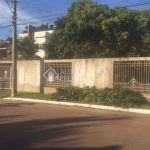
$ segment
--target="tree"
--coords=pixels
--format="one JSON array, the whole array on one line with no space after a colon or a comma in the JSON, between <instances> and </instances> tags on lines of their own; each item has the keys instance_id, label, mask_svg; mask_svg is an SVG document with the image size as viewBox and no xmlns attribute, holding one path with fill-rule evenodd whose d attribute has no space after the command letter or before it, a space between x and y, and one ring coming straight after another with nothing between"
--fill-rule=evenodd
<instances>
[{"instance_id":1,"label":"tree","mask_svg":"<svg viewBox=\"0 0 150 150\"><path fill-rule=\"evenodd\" d=\"M42 23L41 25L37 27L38 32L39 31L43 31L52 30L54 29L54 26L51 24L50 26L49 23L45 24Z\"/></svg>"},{"instance_id":2,"label":"tree","mask_svg":"<svg viewBox=\"0 0 150 150\"><path fill-rule=\"evenodd\" d=\"M24 29L23 33L28 33L28 26L25 26L25 31Z\"/></svg>"},{"instance_id":3,"label":"tree","mask_svg":"<svg viewBox=\"0 0 150 150\"><path fill-rule=\"evenodd\" d=\"M37 59L37 57L35 55L38 50L38 46L33 43L35 42L31 40L27 37L23 37L22 39L22 37L18 39L17 44L18 59L28 60L33 59Z\"/></svg>"},{"instance_id":4,"label":"tree","mask_svg":"<svg viewBox=\"0 0 150 150\"><path fill-rule=\"evenodd\" d=\"M12 37L10 37L8 36L5 41L9 41L10 44L12 44Z\"/></svg>"},{"instance_id":5,"label":"tree","mask_svg":"<svg viewBox=\"0 0 150 150\"><path fill-rule=\"evenodd\" d=\"M57 19L55 23L55 29L53 34L50 39L51 41L48 43L46 51L48 58L52 58L49 52L50 51L54 53L56 58L78 58L101 57L117 57L140 56L150 56L150 10L134 10L127 8L114 7L113 9L108 7L108 5L100 5L96 2L92 2L91 0L78 0L77 2L73 2L68 9L66 15L62 17Z\"/></svg>"}]
</instances>

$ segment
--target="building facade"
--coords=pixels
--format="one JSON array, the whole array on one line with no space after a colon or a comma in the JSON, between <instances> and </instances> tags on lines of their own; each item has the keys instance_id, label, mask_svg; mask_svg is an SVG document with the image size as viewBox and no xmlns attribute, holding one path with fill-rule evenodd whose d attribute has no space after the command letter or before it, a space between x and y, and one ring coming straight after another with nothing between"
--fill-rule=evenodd
<instances>
[{"instance_id":1,"label":"building facade","mask_svg":"<svg viewBox=\"0 0 150 150\"><path fill-rule=\"evenodd\" d=\"M8 41L0 41L0 59L7 57L8 49L9 45L10 45Z\"/></svg>"},{"instance_id":2,"label":"building facade","mask_svg":"<svg viewBox=\"0 0 150 150\"><path fill-rule=\"evenodd\" d=\"M27 33L19 34L19 37L24 37L28 36L31 40L34 40L34 43L39 45L39 49L37 53L36 54L36 55L41 57L42 59L45 55L45 53L43 49L42 50L42 45L48 43L50 36L53 32L55 30L41 31L37 31L39 30L35 27L30 25L28 25Z\"/></svg>"}]
</instances>

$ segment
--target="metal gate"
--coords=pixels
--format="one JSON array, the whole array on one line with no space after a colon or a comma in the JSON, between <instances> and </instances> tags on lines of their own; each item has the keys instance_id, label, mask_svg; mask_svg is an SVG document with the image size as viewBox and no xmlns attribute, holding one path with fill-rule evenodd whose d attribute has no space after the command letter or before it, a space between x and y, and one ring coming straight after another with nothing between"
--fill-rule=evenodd
<instances>
[{"instance_id":1,"label":"metal gate","mask_svg":"<svg viewBox=\"0 0 150 150\"><path fill-rule=\"evenodd\" d=\"M150 93L150 60L146 60L144 61L115 61L114 64L114 85L120 85L124 87L130 88L130 89L144 93Z\"/></svg>"},{"instance_id":2,"label":"metal gate","mask_svg":"<svg viewBox=\"0 0 150 150\"><path fill-rule=\"evenodd\" d=\"M44 68L45 72L44 74L45 82L45 87L49 87L53 88L60 87L66 87L72 85L72 62L45 62L45 70Z\"/></svg>"},{"instance_id":3,"label":"metal gate","mask_svg":"<svg viewBox=\"0 0 150 150\"><path fill-rule=\"evenodd\" d=\"M11 89L11 66L12 68L11 64L0 64L0 89Z\"/></svg>"}]
</instances>

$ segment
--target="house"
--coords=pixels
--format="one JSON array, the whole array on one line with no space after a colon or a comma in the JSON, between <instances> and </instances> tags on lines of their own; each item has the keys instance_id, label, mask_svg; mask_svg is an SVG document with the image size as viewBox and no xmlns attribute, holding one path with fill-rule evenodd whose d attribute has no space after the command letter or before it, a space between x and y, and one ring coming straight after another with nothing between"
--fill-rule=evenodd
<instances>
[{"instance_id":1,"label":"house","mask_svg":"<svg viewBox=\"0 0 150 150\"><path fill-rule=\"evenodd\" d=\"M45 51L42 49L42 45L48 43L50 36L53 32L55 30L42 31L38 31L38 29L36 27L29 25L27 27L27 33L19 34L19 37L23 37L27 36L32 40L34 40L34 43L39 45L39 49L37 53L36 54L36 55L41 57L42 59L45 55Z\"/></svg>"},{"instance_id":2,"label":"house","mask_svg":"<svg viewBox=\"0 0 150 150\"><path fill-rule=\"evenodd\" d=\"M6 41L0 40L0 59L7 57L7 53L8 54L10 50L9 49L10 46L9 41Z\"/></svg>"}]
</instances>

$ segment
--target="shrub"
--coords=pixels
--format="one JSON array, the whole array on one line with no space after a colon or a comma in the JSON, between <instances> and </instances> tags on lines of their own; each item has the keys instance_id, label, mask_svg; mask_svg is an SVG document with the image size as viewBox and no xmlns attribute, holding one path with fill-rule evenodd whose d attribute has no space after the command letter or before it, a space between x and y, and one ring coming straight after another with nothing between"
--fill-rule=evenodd
<instances>
[{"instance_id":1,"label":"shrub","mask_svg":"<svg viewBox=\"0 0 150 150\"><path fill-rule=\"evenodd\" d=\"M134 105L139 105L140 103L140 98L139 93L136 92L126 88L123 88L119 86L115 86L113 89L113 105L117 107L127 108L134 107Z\"/></svg>"},{"instance_id":2,"label":"shrub","mask_svg":"<svg viewBox=\"0 0 150 150\"><path fill-rule=\"evenodd\" d=\"M112 89L108 88L103 88L105 89L99 89L98 91L98 95L97 93L98 99L97 104L108 105L108 106L112 105Z\"/></svg>"},{"instance_id":3,"label":"shrub","mask_svg":"<svg viewBox=\"0 0 150 150\"><path fill-rule=\"evenodd\" d=\"M126 108L134 107L135 105L139 105L141 101L140 100L140 94L129 89L124 88L119 86L115 86L114 88L110 89L111 88L98 89L95 87L91 87L85 86L87 87L80 88L76 86L70 86L68 87L59 87L56 89L56 93L52 94L51 97L52 99L56 99L57 101L61 100L64 101L68 101L79 102L96 104L103 105L119 107Z\"/></svg>"},{"instance_id":4,"label":"shrub","mask_svg":"<svg viewBox=\"0 0 150 150\"><path fill-rule=\"evenodd\" d=\"M92 86L94 87L85 86L87 87L83 87L81 91L81 95L80 93L81 97L79 98L83 101L81 102L90 103L96 103L97 101L97 91L96 87Z\"/></svg>"},{"instance_id":5,"label":"shrub","mask_svg":"<svg viewBox=\"0 0 150 150\"><path fill-rule=\"evenodd\" d=\"M70 86L68 87L60 87L56 88L56 93L53 94L53 98L56 98L57 100L70 101L76 101L80 100L80 98L81 88L80 88L76 86Z\"/></svg>"}]
</instances>

